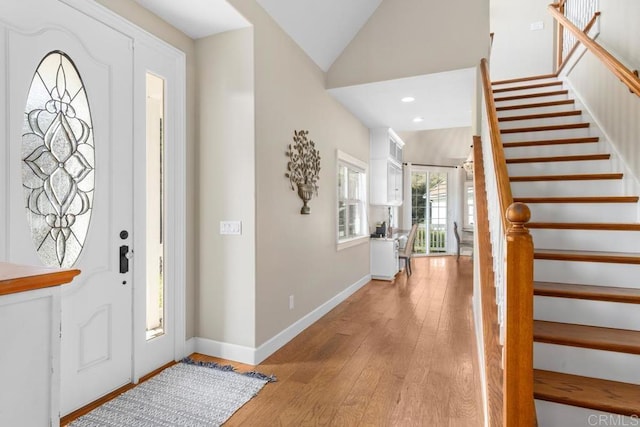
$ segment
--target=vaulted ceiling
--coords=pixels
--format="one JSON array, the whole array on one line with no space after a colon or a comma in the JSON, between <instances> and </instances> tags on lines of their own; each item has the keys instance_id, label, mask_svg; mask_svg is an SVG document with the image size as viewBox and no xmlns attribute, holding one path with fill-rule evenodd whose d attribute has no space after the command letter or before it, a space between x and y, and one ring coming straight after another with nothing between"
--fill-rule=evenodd
<instances>
[{"instance_id":1,"label":"vaulted ceiling","mask_svg":"<svg viewBox=\"0 0 640 427\"><path fill-rule=\"evenodd\" d=\"M438 72L384 81L350 85L329 89L330 93L342 103L368 127L391 127L398 131L416 131L420 130L470 126L475 72L473 68L464 68L445 72ZM327 72L381 6L384 0L256 0L285 32L292 38L323 71ZM200 38L222 32L251 26L226 0L135 0L194 39ZM415 97L416 101L409 104L401 103L400 99L407 96ZM413 121L420 116L423 121Z\"/></svg>"}]
</instances>

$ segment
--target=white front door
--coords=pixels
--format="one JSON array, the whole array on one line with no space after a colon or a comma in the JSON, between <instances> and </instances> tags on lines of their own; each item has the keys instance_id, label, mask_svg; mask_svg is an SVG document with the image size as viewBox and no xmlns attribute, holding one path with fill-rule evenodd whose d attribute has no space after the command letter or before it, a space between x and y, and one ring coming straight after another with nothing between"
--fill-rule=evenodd
<instances>
[{"instance_id":1,"label":"white front door","mask_svg":"<svg viewBox=\"0 0 640 427\"><path fill-rule=\"evenodd\" d=\"M7 258L11 262L79 268L82 272L71 284L64 287L62 300L61 411L66 414L131 381L132 375L132 271L127 269L127 248L132 246L133 203L132 186L133 122L133 52L131 39L82 13L57 1L23 0L4 3L1 19L6 22L0 41L0 57L5 58L7 97L5 121L8 148L4 168L9 171L6 188ZM46 56L51 64L38 67Z\"/></svg>"}]
</instances>

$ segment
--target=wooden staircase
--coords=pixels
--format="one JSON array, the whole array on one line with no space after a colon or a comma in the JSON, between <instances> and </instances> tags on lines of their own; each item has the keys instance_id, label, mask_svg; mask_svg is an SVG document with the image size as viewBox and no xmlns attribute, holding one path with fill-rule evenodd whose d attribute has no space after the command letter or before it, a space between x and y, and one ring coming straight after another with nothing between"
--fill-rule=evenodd
<instances>
[{"instance_id":1,"label":"wooden staircase","mask_svg":"<svg viewBox=\"0 0 640 427\"><path fill-rule=\"evenodd\" d=\"M582 121L582 113L556 78L551 75L493 82L493 90L514 201L526 202L531 210L531 221L528 225L534 241L534 393L540 426L568 426L588 425L588 416L600 411L630 418L619 422L637 422L640 412L640 226L638 222L638 195L627 193L631 179L615 168L609 146L600 139L590 123Z\"/></svg>"}]
</instances>

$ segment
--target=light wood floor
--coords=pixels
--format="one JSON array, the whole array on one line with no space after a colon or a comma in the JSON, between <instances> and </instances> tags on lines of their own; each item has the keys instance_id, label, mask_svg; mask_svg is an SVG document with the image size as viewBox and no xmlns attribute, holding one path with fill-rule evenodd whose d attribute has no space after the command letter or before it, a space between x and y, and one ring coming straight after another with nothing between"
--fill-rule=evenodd
<instances>
[{"instance_id":1,"label":"light wood floor","mask_svg":"<svg viewBox=\"0 0 640 427\"><path fill-rule=\"evenodd\" d=\"M474 427L483 425L480 383L471 304L472 288L472 265L468 257L461 257L457 263L455 257L427 257L414 259L414 273L408 280L403 272L397 276L395 282L372 281L257 367L257 371L278 376L278 382L267 384L259 394L232 416L225 426L307 426L324 425L347 426L383 426ZM218 361L222 360L194 354L195 359ZM233 364L241 371L254 367Z\"/></svg>"},{"instance_id":2,"label":"light wood floor","mask_svg":"<svg viewBox=\"0 0 640 427\"><path fill-rule=\"evenodd\" d=\"M266 374L276 374L278 381L266 385L259 394L232 416L225 426L314 426L321 425L344 426L374 426L475 427L483 425L480 382L471 306L472 284L472 265L468 257L463 257L457 262L455 257L428 257L413 259L413 274L408 280L402 271L394 282L372 281L258 366L254 367L197 354L191 358L234 365L239 371L256 370ZM133 386L127 386L63 418L62 426Z\"/></svg>"}]
</instances>

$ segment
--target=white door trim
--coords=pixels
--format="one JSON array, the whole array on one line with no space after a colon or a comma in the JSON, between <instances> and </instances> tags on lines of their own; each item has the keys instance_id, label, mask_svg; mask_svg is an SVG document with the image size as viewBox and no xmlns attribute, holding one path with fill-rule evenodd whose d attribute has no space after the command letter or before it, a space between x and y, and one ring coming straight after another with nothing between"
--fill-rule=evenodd
<instances>
[{"instance_id":1,"label":"white door trim","mask_svg":"<svg viewBox=\"0 0 640 427\"><path fill-rule=\"evenodd\" d=\"M185 53L161 40L96 2L84 0L59 0L97 20L134 39L134 64L141 64L135 47L141 43L168 56L174 56L176 81L173 102L175 107L171 129L173 144L167 146L167 185L166 189L167 205L167 238L169 243L166 249L167 262L174 268L167 272L166 282L175 284L174 303L174 337L175 359L179 360L185 356L186 346L186 58ZM134 123L146 123L145 111L138 108L134 109ZM131 377L135 383L143 373L135 372L135 367ZM133 139L136 144L145 143L144 139ZM134 138L138 137L139 133L134 128ZM134 86L134 93L140 93L139 89ZM141 80L134 78L134 85Z\"/></svg>"}]
</instances>

